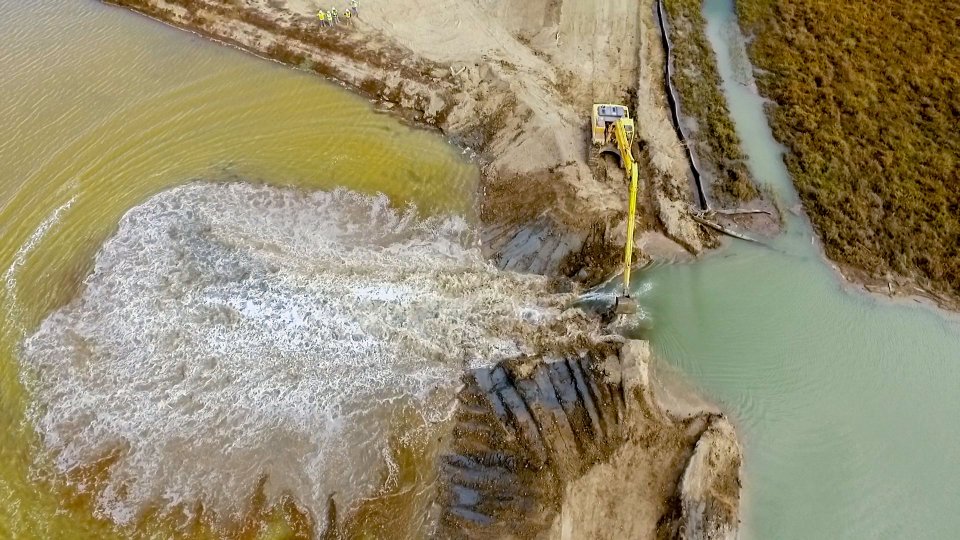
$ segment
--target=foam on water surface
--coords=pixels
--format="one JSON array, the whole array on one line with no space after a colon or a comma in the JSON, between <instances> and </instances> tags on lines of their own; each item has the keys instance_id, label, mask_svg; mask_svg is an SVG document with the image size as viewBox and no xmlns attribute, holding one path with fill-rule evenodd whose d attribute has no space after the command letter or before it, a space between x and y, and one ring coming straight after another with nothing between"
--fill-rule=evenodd
<instances>
[{"instance_id":1,"label":"foam on water surface","mask_svg":"<svg viewBox=\"0 0 960 540\"><path fill-rule=\"evenodd\" d=\"M384 197L369 197L346 191L308 193L259 185L192 183L159 194L125 214L115 235L102 246L80 296L48 317L23 345L23 381L34 397L30 415L44 444L40 463L53 463L57 472L68 473L114 452L117 458L106 473L105 488L96 494L96 512L121 524L131 523L147 509L191 509L201 502L206 513L229 522L242 516L257 481L265 475L268 502L287 492L321 522L327 496L335 491L339 501L351 501L375 491L384 470L387 443L399 409L416 410L428 422L444 419L463 368L495 361L524 351L548 323L559 338L586 326L579 314L562 310L569 297L548 296L545 278L500 272L484 260L465 221L455 217L418 219L415 210L395 211Z\"/></svg>"},{"instance_id":2,"label":"foam on water surface","mask_svg":"<svg viewBox=\"0 0 960 540\"><path fill-rule=\"evenodd\" d=\"M58 207L40 223L28 239L17 251L11 264L3 275L7 310L12 314L11 319L19 321L21 317L21 310L17 297L17 273L25 263L30 253L36 248L51 229L59 223L63 213L70 209L77 197L76 195Z\"/></svg>"}]
</instances>

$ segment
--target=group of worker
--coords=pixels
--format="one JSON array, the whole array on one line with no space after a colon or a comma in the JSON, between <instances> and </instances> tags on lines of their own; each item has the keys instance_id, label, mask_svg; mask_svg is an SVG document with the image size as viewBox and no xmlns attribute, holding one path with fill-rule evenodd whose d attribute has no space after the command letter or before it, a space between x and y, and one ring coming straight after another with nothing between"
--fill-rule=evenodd
<instances>
[{"instance_id":1,"label":"group of worker","mask_svg":"<svg viewBox=\"0 0 960 540\"><path fill-rule=\"evenodd\" d=\"M318 11L318 16L321 26L332 26L336 24L339 24L341 17L336 8L334 7L327 11L321 10ZM358 6L359 0L351 0L350 3L351 4L350 9L344 11L342 17L349 22L351 18L358 16Z\"/></svg>"}]
</instances>

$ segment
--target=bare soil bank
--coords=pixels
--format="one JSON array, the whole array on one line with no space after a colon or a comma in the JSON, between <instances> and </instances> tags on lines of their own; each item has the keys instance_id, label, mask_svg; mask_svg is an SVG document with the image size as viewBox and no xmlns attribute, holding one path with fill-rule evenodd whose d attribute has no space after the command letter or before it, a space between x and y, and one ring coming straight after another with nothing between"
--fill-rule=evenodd
<instances>
[{"instance_id":1,"label":"bare soil bank","mask_svg":"<svg viewBox=\"0 0 960 540\"><path fill-rule=\"evenodd\" d=\"M589 144L588 117L592 102L623 102L633 105L641 137L648 143L640 159L644 174L639 214L641 234L637 236L638 261L697 253L717 244L713 233L690 218L694 204L689 166L671 123L663 88L664 58L652 0L595 2L567 0L497 1L452 0L422 5L415 0L363 3L359 18L332 28L319 27L315 1L225 0L110 0L168 22L348 84L416 123L437 127L459 144L478 151L482 167L481 214L484 246L489 256L503 268L572 277L589 285L604 279L618 266L625 229L626 185L621 170L596 157Z\"/></svg>"},{"instance_id":2,"label":"bare soil bank","mask_svg":"<svg viewBox=\"0 0 960 540\"><path fill-rule=\"evenodd\" d=\"M960 118L960 39L956 29L957 5L935 1L826 4L812 1L738 0L737 8L746 32L756 35L748 49L756 68L759 91L777 104L768 110L774 135L791 150L785 160L805 207L824 244L825 251L847 278L863 283L869 290L895 295L922 295L949 309L960 309L960 139L957 129Z\"/></svg>"}]
</instances>

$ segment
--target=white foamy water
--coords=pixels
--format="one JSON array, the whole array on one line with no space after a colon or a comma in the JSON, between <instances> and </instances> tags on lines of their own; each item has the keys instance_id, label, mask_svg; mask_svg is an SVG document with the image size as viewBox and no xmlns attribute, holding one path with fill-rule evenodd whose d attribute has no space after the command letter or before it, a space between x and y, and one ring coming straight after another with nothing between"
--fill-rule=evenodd
<instances>
[{"instance_id":1,"label":"white foamy water","mask_svg":"<svg viewBox=\"0 0 960 540\"><path fill-rule=\"evenodd\" d=\"M25 342L22 357L24 380L34 399L31 415L47 453L39 459L65 474L115 451L119 457L107 472L106 488L96 494L97 512L121 524L133 522L145 509L191 509L201 502L205 512L228 522L240 518L259 478L265 475L268 501L288 492L320 522L327 496L335 491L341 504L375 492L384 470L387 440L399 407L413 406L429 421L444 418L464 366L490 362L518 353L544 324L554 326L553 336L585 329L579 312L561 312L568 297L544 297L545 279L500 272L484 261L465 222L455 217L418 220L413 210L397 212L385 200L344 191L308 193L256 185L196 183L164 192L128 212L98 254L81 296L49 316Z\"/></svg>"}]
</instances>

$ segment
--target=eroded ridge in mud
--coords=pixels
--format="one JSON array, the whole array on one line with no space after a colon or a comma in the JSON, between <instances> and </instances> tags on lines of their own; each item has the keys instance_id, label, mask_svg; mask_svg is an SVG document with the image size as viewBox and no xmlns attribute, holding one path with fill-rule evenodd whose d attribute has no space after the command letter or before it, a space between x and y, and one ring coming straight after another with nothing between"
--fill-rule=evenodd
<instances>
[{"instance_id":1,"label":"eroded ridge in mud","mask_svg":"<svg viewBox=\"0 0 960 540\"><path fill-rule=\"evenodd\" d=\"M240 518L261 478L268 505L287 493L313 517L322 521L329 493L352 502L378 488L388 441L399 425L427 425L446 418L464 367L477 367L597 329L580 311L564 311L569 296L552 294L547 278L501 272L483 259L470 229L460 218L419 218L414 210L395 211L386 199L342 191L313 193L255 185L194 183L158 194L122 217L117 233L104 244L78 298L50 315L25 342L22 353L23 379L34 400L29 414L46 450L37 463L50 464L79 490L89 489L89 479L72 474L108 456L113 457L96 497L96 513L122 524L133 522L146 511L165 513L202 507L205 517L230 521Z\"/></svg>"},{"instance_id":2,"label":"eroded ridge in mud","mask_svg":"<svg viewBox=\"0 0 960 540\"><path fill-rule=\"evenodd\" d=\"M594 369L596 359L602 361L604 348L592 353L560 358L531 367L517 362L472 370L467 377L466 386L459 394L453 445L450 453L443 456L440 472L445 484L441 494L440 537L448 537L458 531L476 531L478 537L499 537L514 534L529 536L548 525L559 501L558 496L565 481L579 476L588 467L605 458L622 442L625 403L621 385L607 383Z\"/></svg>"},{"instance_id":3,"label":"eroded ridge in mud","mask_svg":"<svg viewBox=\"0 0 960 540\"><path fill-rule=\"evenodd\" d=\"M440 459L439 515L436 538L693 538L714 539L735 537L738 527L740 450L731 426L722 416L698 409L680 417L664 410L652 393L647 361L649 353L646 343L633 341L624 346L601 343L559 356L518 358L470 371L460 392L450 448Z\"/></svg>"}]
</instances>

